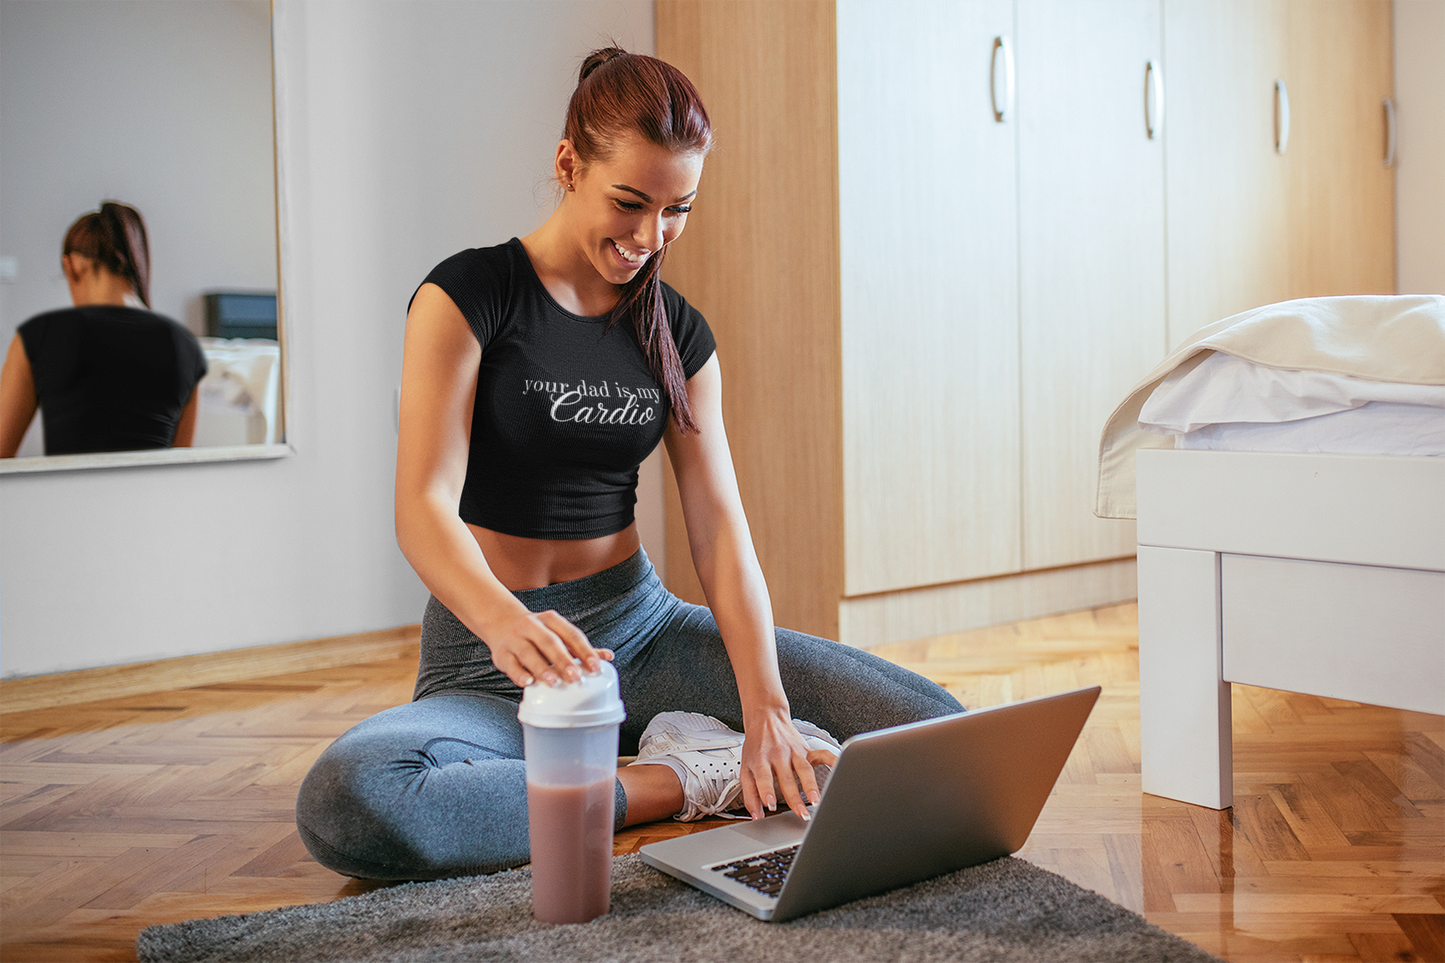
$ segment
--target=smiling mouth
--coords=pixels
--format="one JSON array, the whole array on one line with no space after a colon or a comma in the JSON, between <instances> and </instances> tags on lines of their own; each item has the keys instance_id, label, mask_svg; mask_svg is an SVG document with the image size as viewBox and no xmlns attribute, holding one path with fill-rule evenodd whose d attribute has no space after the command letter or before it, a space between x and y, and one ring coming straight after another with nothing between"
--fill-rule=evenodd
<instances>
[{"instance_id":1,"label":"smiling mouth","mask_svg":"<svg viewBox=\"0 0 1445 963\"><path fill-rule=\"evenodd\" d=\"M613 246L623 260L628 264L639 266L644 263L647 258L648 254L634 255L613 241Z\"/></svg>"}]
</instances>

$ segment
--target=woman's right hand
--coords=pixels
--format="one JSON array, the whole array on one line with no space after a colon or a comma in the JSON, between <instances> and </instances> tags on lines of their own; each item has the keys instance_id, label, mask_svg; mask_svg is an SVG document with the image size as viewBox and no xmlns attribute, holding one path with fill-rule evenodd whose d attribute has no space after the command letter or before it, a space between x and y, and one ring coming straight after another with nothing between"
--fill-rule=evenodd
<instances>
[{"instance_id":1,"label":"woman's right hand","mask_svg":"<svg viewBox=\"0 0 1445 963\"><path fill-rule=\"evenodd\" d=\"M599 672L601 660L611 661L614 655L610 650L594 648L582 631L554 610L534 613L523 608L510 613L495 625L488 626L482 637L490 650L493 663L518 686L524 688L538 680L550 687L580 680L583 668L590 673Z\"/></svg>"}]
</instances>

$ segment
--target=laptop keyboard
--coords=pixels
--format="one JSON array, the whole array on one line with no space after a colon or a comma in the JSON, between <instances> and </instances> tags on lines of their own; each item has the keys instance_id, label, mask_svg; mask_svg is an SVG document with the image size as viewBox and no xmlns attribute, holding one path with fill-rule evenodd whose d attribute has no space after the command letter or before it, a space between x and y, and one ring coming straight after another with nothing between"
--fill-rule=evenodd
<instances>
[{"instance_id":1,"label":"laptop keyboard","mask_svg":"<svg viewBox=\"0 0 1445 963\"><path fill-rule=\"evenodd\" d=\"M787 847L712 867L714 871L767 895L776 897L781 889L800 845L795 844Z\"/></svg>"}]
</instances>

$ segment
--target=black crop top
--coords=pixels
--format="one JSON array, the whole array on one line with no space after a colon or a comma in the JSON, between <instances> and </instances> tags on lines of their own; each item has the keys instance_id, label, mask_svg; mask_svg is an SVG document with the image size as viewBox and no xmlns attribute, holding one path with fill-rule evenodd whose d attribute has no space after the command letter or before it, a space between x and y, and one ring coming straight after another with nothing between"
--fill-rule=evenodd
<instances>
[{"instance_id":1,"label":"black crop top","mask_svg":"<svg viewBox=\"0 0 1445 963\"><path fill-rule=\"evenodd\" d=\"M173 319L150 311L125 306L95 305L46 312L21 324L18 331L32 371L43 422L46 455L170 448L185 408L208 366L197 338Z\"/></svg>"},{"instance_id":2,"label":"black crop top","mask_svg":"<svg viewBox=\"0 0 1445 963\"><path fill-rule=\"evenodd\" d=\"M577 316L559 307L540 282L519 239L505 244L463 251L441 262L424 280L440 287L459 308L482 347L466 477L459 505L459 516L466 522L510 535L555 539L582 539L614 534L633 523L638 467L662 439L669 412L661 390L652 376L630 320L607 328L606 318ZM664 306L686 377L696 374L712 355L716 344L704 318L670 287L663 284Z\"/></svg>"}]
</instances>

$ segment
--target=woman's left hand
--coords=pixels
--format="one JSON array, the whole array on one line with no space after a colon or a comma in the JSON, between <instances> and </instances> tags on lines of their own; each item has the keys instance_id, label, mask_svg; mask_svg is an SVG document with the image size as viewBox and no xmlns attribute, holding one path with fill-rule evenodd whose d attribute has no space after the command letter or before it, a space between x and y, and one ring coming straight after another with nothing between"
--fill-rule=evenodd
<instances>
[{"instance_id":1,"label":"woman's left hand","mask_svg":"<svg viewBox=\"0 0 1445 963\"><path fill-rule=\"evenodd\" d=\"M759 819L777 808L777 791L781 791L784 803L804 820L809 818L807 806L818 801L821 795L813 770L813 765L832 765L836 760L835 754L822 750L809 750L785 709L754 713L745 720L745 738L740 776L744 805L753 819Z\"/></svg>"}]
</instances>

